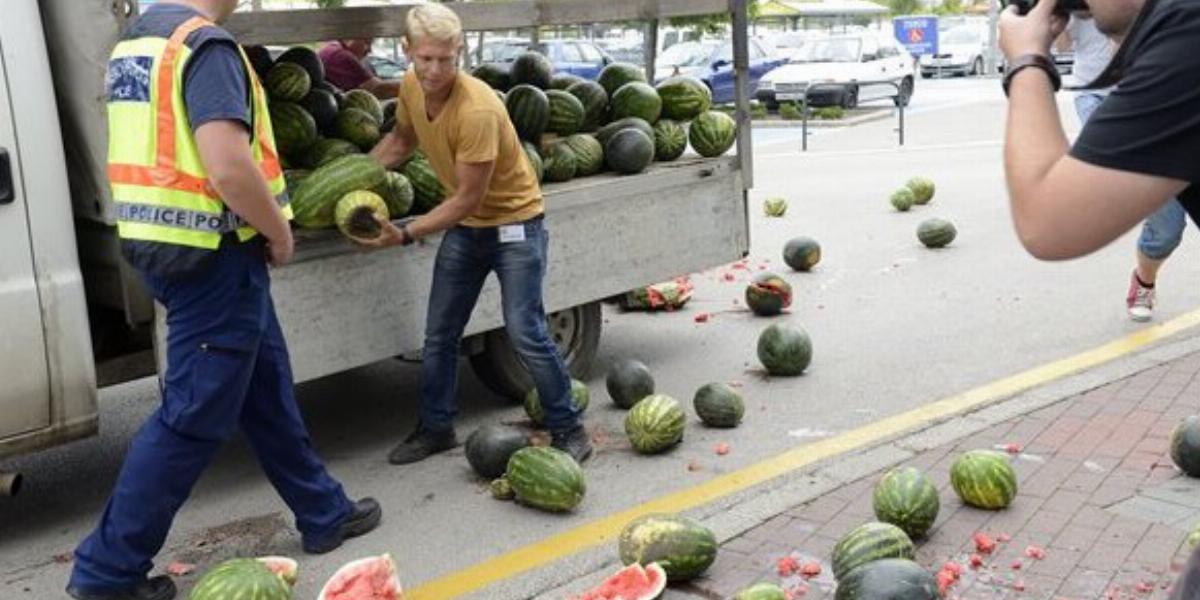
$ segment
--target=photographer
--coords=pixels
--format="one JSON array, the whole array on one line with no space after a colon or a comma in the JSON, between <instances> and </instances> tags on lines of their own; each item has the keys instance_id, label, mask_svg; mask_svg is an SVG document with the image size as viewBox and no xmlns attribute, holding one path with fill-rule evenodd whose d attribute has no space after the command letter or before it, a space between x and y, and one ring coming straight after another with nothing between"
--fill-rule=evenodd
<instances>
[{"instance_id":1,"label":"photographer","mask_svg":"<svg viewBox=\"0 0 1200 600\"><path fill-rule=\"evenodd\" d=\"M1083 256L1108 244L1176 196L1195 217L1200 190L1191 184L1200 182L1200 55L1194 50L1200 38L1200 3L1187 0L1079 0L1041 0L1024 16L1012 5L1003 14L1000 25L1001 48L1009 61L1004 81L1009 100L1005 150L1005 168L1015 229L1025 249L1042 260L1061 260ZM1049 56L1051 43L1066 27L1065 13L1056 11L1059 1L1066 10L1089 10L1098 28L1122 44L1110 67L1095 85L1118 85L1087 123L1073 147L1069 146L1058 114L1054 93L1060 86L1059 76Z\"/></svg>"}]
</instances>

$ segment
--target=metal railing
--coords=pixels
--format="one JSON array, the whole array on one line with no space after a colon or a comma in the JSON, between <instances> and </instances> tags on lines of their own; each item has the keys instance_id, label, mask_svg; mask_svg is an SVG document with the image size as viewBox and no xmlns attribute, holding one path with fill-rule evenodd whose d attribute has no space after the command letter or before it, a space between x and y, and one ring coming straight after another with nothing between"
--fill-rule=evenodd
<instances>
[{"instance_id":1,"label":"metal railing","mask_svg":"<svg viewBox=\"0 0 1200 600\"><path fill-rule=\"evenodd\" d=\"M846 90L852 86L860 88L864 86L888 85L896 89L896 98L903 94L902 83L891 80L867 81L858 80L851 82L826 82L807 85L803 90L801 101L802 111L802 151L808 151L808 124L811 107L809 103L809 93L815 89L827 89ZM911 97L911 89L908 97L902 102L896 102L899 116L898 137L900 146L905 145L905 108Z\"/></svg>"}]
</instances>

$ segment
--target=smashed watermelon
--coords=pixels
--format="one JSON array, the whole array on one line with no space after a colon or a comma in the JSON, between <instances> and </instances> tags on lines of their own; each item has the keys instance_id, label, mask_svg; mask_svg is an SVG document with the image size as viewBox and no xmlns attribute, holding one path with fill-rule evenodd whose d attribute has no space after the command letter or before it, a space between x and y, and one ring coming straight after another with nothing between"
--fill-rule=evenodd
<instances>
[{"instance_id":1,"label":"smashed watermelon","mask_svg":"<svg viewBox=\"0 0 1200 600\"><path fill-rule=\"evenodd\" d=\"M403 600L403 594L395 563L390 555L386 553L382 555L360 559L349 563L338 569L322 588L317 600Z\"/></svg>"},{"instance_id":2,"label":"smashed watermelon","mask_svg":"<svg viewBox=\"0 0 1200 600\"><path fill-rule=\"evenodd\" d=\"M297 561L289 557L279 556L266 556L256 558L256 560L280 577L291 587L297 582L299 565Z\"/></svg>"},{"instance_id":3,"label":"smashed watermelon","mask_svg":"<svg viewBox=\"0 0 1200 600\"><path fill-rule=\"evenodd\" d=\"M667 584L666 572L656 562L644 567L640 564L634 563L620 570L605 580L601 585L579 596L574 597L573 600L653 600L662 594Z\"/></svg>"}]
</instances>

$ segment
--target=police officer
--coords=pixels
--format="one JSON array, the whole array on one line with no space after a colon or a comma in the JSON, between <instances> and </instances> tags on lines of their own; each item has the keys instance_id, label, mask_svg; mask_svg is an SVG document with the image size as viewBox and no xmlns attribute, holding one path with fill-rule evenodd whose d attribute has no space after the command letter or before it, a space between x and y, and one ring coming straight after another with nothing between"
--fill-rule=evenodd
<instances>
[{"instance_id":1,"label":"police officer","mask_svg":"<svg viewBox=\"0 0 1200 600\"><path fill-rule=\"evenodd\" d=\"M293 253L286 194L263 89L232 36L214 24L232 13L238 0L163 0L132 22L111 55L108 72L109 174L123 254L167 311L167 368L162 381L162 404L135 435L119 477L97 528L79 545L67 593L80 600L166 600L176 596L175 585L167 575L148 578L153 558L162 547L176 513L215 454L238 427L245 433L270 481L294 513L305 552L324 553L339 547L344 539L366 533L379 525L381 511L374 499L351 501L314 452L294 398L288 353L270 296L267 265L286 265Z\"/></svg>"}]
</instances>

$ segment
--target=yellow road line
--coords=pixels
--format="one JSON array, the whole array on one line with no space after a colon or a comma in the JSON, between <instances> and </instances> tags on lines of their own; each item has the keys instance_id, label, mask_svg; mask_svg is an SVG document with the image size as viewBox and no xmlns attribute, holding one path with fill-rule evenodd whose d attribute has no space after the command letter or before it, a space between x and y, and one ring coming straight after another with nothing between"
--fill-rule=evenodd
<instances>
[{"instance_id":1,"label":"yellow road line","mask_svg":"<svg viewBox=\"0 0 1200 600\"><path fill-rule=\"evenodd\" d=\"M405 594L412 600L443 600L472 592L596 545L615 539L624 525L634 518L652 512L679 512L697 507L823 460L877 443L922 425L961 413L1062 377L1088 369L1131 353L1186 329L1200 325L1200 308L1161 324L1151 326L1087 351L1034 368L819 441L803 445L739 470L709 480L696 486L660 497L623 511L615 513L430 581Z\"/></svg>"}]
</instances>

